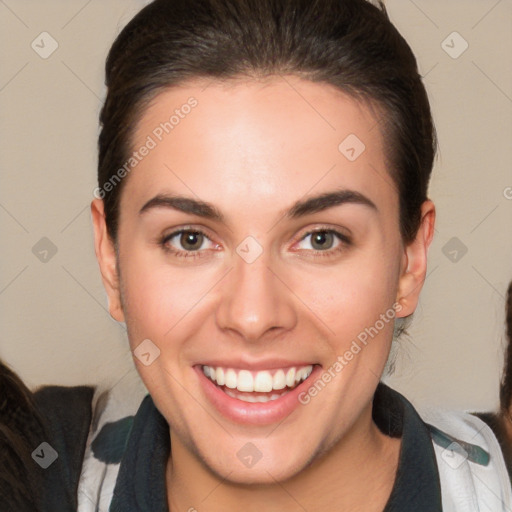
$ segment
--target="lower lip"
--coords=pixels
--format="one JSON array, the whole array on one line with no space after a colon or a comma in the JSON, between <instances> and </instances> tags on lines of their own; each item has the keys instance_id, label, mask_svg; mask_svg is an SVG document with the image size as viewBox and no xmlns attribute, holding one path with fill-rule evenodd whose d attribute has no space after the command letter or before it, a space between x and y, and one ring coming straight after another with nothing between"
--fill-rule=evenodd
<instances>
[{"instance_id":1,"label":"lower lip","mask_svg":"<svg viewBox=\"0 0 512 512\"><path fill-rule=\"evenodd\" d=\"M204 375L201 364L194 367L198 375L204 392L209 400L221 414L234 422L242 424L261 425L266 425L283 420L290 414L300 405L301 405L298 398L301 392L306 391L322 370L321 365L314 365L313 370L309 377L303 381L296 387L277 399L266 402L255 402L257 403L246 402L230 397L208 378Z\"/></svg>"}]
</instances>

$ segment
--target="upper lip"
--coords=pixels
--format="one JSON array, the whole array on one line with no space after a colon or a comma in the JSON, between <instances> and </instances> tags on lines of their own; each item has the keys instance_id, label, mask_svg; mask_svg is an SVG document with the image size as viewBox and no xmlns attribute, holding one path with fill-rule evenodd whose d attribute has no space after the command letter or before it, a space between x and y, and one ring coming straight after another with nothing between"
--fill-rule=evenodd
<instances>
[{"instance_id":1,"label":"upper lip","mask_svg":"<svg viewBox=\"0 0 512 512\"><path fill-rule=\"evenodd\" d=\"M245 369L255 371L290 368L291 367L301 367L318 364L310 361L285 360L276 358L256 361L249 361L245 359L239 358L237 359L230 359L229 361L225 360L213 359L199 363L202 366L218 367L238 369Z\"/></svg>"}]
</instances>

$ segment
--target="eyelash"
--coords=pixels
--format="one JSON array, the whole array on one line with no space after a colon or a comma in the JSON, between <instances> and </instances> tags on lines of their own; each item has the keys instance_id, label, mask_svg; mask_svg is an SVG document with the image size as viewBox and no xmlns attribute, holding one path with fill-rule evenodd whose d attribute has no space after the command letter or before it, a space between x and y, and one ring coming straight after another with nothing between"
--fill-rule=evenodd
<instances>
[{"instance_id":1,"label":"eyelash","mask_svg":"<svg viewBox=\"0 0 512 512\"><path fill-rule=\"evenodd\" d=\"M201 234L209 240L211 241L205 232L200 229L184 228L162 237L159 242L165 252L169 253L178 258L191 258L195 259L205 257L203 250L189 251L182 251L171 248L168 244L169 241L178 235L185 233ZM316 234L317 233L332 233L342 243L337 247L326 251L312 250L313 257L330 257L345 250L352 245L351 239L347 236L331 228L324 227L311 230L303 234L299 241L304 240L307 236Z\"/></svg>"}]
</instances>

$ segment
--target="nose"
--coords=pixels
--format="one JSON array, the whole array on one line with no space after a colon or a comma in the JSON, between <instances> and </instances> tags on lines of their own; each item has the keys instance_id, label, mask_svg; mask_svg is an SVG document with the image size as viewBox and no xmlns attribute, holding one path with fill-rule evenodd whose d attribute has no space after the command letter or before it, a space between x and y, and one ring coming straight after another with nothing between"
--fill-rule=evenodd
<instances>
[{"instance_id":1,"label":"nose","mask_svg":"<svg viewBox=\"0 0 512 512\"><path fill-rule=\"evenodd\" d=\"M268 253L264 251L256 260L249 263L237 254L233 254L234 267L228 274L222 286L222 291L216 314L216 320L220 330L230 330L235 332L244 339L252 342L260 340L273 330L275 335L293 328L297 320L296 312L293 303L293 293L287 285L285 276L280 274L277 266L271 267L271 263Z\"/></svg>"}]
</instances>

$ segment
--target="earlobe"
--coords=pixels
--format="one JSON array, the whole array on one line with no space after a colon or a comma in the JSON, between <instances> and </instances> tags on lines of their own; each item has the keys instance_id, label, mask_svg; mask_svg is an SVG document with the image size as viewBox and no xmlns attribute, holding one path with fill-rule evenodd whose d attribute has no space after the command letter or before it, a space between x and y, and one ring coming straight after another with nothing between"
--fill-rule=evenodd
<instances>
[{"instance_id":1,"label":"earlobe","mask_svg":"<svg viewBox=\"0 0 512 512\"><path fill-rule=\"evenodd\" d=\"M420 292L426 277L428 250L433 238L435 219L435 207L432 201L427 200L422 204L421 211L421 221L419 229L414 240L404 247L401 269L402 269L399 281L397 296L397 301L401 306L400 314L396 317L405 317L411 315L417 307Z\"/></svg>"},{"instance_id":2,"label":"earlobe","mask_svg":"<svg viewBox=\"0 0 512 512\"><path fill-rule=\"evenodd\" d=\"M103 283L108 297L110 315L116 320L120 322L125 321L121 303L119 280L115 247L113 242L108 233L105 218L103 201L100 199L94 199L91 203L91 210L94 232L94 243L96 256L99 265Z\"/></svg>"}]
</instances>

